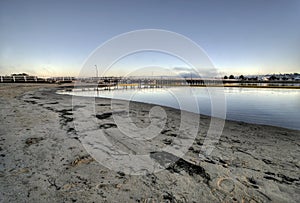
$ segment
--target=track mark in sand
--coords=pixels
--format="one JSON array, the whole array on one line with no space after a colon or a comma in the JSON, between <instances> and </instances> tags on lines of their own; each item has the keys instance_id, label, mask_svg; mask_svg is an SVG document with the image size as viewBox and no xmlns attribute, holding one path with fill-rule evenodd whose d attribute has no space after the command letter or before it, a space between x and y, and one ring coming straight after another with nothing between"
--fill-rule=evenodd
<instances>
[{"instance_id":1,"label":"track mark in sand","mask_svg":"<svg viewBox=\"0 0 300 203\"><path fill-rule=\"evenodd\" d=\"M50 187L55 187L56 190L60 190L62 188L56 184L56 180L52 178L49 178L48 181L50 185Z\"/></svg>"},{"instance_id":2,"label":"track mark in sand","mask_svg":"<svg viewBox=\"0 0 300 203\"><path fill-rule=\"evenodd\" d=\"M171 145L173 142L173 140L169 138L166 138L162 140L163 143L167 145Z\"/></svg>"},{"instance_id":3,"label":"track mark in sand","mask_svg":"<svg viewBox=\"0 0 300 203\"><path fill-rule=\"evenodd\" d=\"M33 104L37 104L37 102L33 100L24 100L24 102L25 102Z\"/></svg>"},{"instance_id":4,"label":"track mark in sand","mask_svg":"<svg viewBox=\"0 0 300 203\"><path fill-rule=\"evenodd\" d=\"M177 133L176 135L172 130L166 129L162 131L161 130L161 134L172 137L177 137Z\"/></svg>"},{"instance_id":5,"label":"track mark in sand","mask_svg":"<svg viewBox=\"0 0 300 203\"><path fill-rule=\"evenodd\" d=\"M79 108L83 108L87 106L84 105L74 105L73 107L73 111L75 111L79 109Z\"/></svg>"},{"instance_id":6,"label":"track mark in sand","mask_svg":"<svg viewBox=\"0 0 300 203\"><path fill-rule=\"evenodd\" d=\"M235 186L234 182L231 178L225 177L221 178L219 178L218 182L217 180L217 185L219 189L221 189L226 192L229 193L233 192L235 188Z\"/></svg>"},{"instance_id":7,"label":"track mark in sand","mask_svg":"<svg viewBox=\"0 0 300 203\"><path fill-rule=\"evenodd\" d=\"M284 184L289 184L289 185L294 183L299 184L300 180L300 179L289 177L285 175L281 174L277 174L276 176L278 177L275 177L275 174L270 172L265 172L266 176L264 176L262 177L268 180L272 180L279 183Z\"/></svg>"},{"instance_id":8,"label":"track mark in sand","mask_svg":"<svg viewBox=\"0 0 300 203\"><path fill-rule=\"evenodd\" d=\"M247 177L246 178L247 182L250 183L250 186L256 189L259 189L259 186L257 184L256 179L255 181L254 177L249 177L251 178Z\"/></svg>"},{"instance_id":9,"label":"track mark in sand","mask_svg":"<svg viewBox=\"0 0 300 203\"><path fill-rule=\"evenodd\" d=\"M105 123L107 124L102 124L98 127L101 129L115 128L117 128L117 125L113 123Z\"/></svg>"},{"instance_id":10,"label":"track mark in sand","mask_svg":"<svg viewBox=\"0 0 300 203\"><path fill-rule=\"evenodd\" d=\"M94 160L91 156L87 155L85 156L77 157L75 160L70 163L70 165L74 167L82 164L87 164L94 161Z\"/></svg>"},{"instance_id":11,"label":"track mark in sand","mask_svg":"<svg viewBox=\"0 0 300 203\"><path fill-rule=\"evenodd\" d=\"M27 146L28 147L31 145L36 144L43 140L44 140L44 138L38 137L36 138L27 138L25 142L25 143Z\"/></svg>"}]
</instances>

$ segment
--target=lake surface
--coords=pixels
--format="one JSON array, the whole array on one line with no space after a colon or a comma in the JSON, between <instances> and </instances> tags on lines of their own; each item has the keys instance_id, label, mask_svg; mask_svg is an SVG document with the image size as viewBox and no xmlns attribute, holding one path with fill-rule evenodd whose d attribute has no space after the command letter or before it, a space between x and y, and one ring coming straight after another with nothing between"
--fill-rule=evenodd
<instances>
[{"instance_id":1,"label":"lake surface","mask_svg":"<svg viewBox=\"0 0 300 203\"><path fill-rule=\"evenodd\" d=\"M207 115L212 115L219 117L223 117L222 114L218 115L218 107L222 113L224 109L226 119L251 123L271 125L300 130L300 89L292 89L248 88L226 87L223 89L219 89L216 87L208 87L210 88L200 87L187 88L181 87L173 87L171 88L159 88L118 90L106 91L102 90L97 92L92 90L80 91L80 90L69 92L58 92L62 94L69 94L78 96L95 97L100 97L120 99L149 103L167 106L190 111ZM213 105L215 110L211 110ZM214 94L219 95L214 97Z\"/></svg>"}]
</instances>

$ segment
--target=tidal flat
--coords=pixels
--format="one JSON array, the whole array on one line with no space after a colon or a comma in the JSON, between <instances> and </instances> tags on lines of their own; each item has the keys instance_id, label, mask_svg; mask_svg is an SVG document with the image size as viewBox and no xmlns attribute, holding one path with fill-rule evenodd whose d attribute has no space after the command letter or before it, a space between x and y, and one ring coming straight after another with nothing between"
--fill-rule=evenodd
<instances>
[{"instance_id":1,"label":"tidal flat","mask_svg":"<svg viewBox=\"0 0 300 203\"><path fill-rule=\"evenodd\" d=\"M108 137L117 138L117 125L114 121L113 116L116 112L111 110L111 99L95 98L95 112L88 115L90 119L95 119L97 128L92 127L87 129L85 133L77 131L75 124L83 123L84 119L76 116L85 106L86 98L80 98L82 105L73 106L72 101L72 96L55 94L57 90L65 89L63 85L49 84L0 84L0 102L1 108L0 129L0 202L298 202L300 198L300 179L299 175L300 161L300 131L271 126L251 124L226 120L222 134L211 154L199 157L203 143L207 134L210 118L206 116L194 114L190 117L201 116L197 136L182 158L168 153L168 158L175 161L158 172L145 171L145 175L135 175L109 169L88 153L82 142L86 133L99 131L105 132ZM151 141L152 149L141 148L136 143L111 139L114 144L130 148L135 145L135 151L127 151L134 154L151 153L150 157L159 165L161 156L160 151L149 151L155 149L160 149L174 144L177 139L189 133L189 128L183 132L178 130L181 114L179 110L168 107L161 106L167 114L166 124L157 137ZM153 105L135 102L130 102L129 115L137 126L144 127L150 124L149 113ZM116 113L122 115L122 109Z\"/></svg>"}]
</instances>

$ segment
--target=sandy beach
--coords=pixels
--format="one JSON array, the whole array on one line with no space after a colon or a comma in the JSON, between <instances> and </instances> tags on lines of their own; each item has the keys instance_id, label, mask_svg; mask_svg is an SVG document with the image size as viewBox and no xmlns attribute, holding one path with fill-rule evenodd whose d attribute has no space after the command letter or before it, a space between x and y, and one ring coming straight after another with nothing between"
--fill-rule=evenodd
<instances>
[{"instance_id":1,"label":"sandy beach","mask_svg":"<svg viewBox=\"0 0 300 203\"><path fill-rule=\"evenodd\" d=\"M208 116L202 116L197 137L187 152L182 158L171 155L171 159L175 157L177 161L159 172L155 173L147 172L143 175L129 175L120 171L110 170L91 156L83 145L84 133L77 132L73 122L85 122L74 116L83 108L72 106L72 96L55 94L58 89L63 89L63 85L51 84L0 84L0 103L1 107L0 132L0 202L252 202L300 202L300 180L299 176L300 160L300 131L270 126L250 124L226 120L222 135L211 154L200 159L199 153L207 132L210 120ZM166 125L157 138L153 140L151 144L161 148L172 144L176 138L183 136L178 131L177 127L180 121L180 111L167 107L160 107L165 109L168 117ZM110 99L99 99L95 100L96 106L96 118L100 129L88 128L87 133L101 130L113 138L116 126L112 118L112 113L110 109ZM133 120L137 125L146 126L149 121L149 111L153 105L140 103L130 102L130 114ZM159 162L156 152L151 152L153 161ZM122 145L136 144L123 142ZM84 104L86 98L81 98Z\"/></svg>"}]
</instances>

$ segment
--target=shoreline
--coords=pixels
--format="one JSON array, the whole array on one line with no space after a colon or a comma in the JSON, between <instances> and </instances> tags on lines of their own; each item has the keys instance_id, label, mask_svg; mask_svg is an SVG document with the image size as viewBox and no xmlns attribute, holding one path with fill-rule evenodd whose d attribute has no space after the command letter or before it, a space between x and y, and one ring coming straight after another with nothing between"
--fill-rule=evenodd
<instances>
[{"instance_id":1,"label":"shoreline","mask_svg":"<svg viewBox=\"0 0 300 203\"><path fill-rule=\"evenodd\" d=\"M100 89L97 91L98 96L96 96L96 90L95 90L91 88L84 89L86 88L77 87L75 92L75 89L73 94L71 88L63 89L62 91L58 91L58 94L66 95L70 95L86 97L93 97L92 94L86 95L88 94L83 94L86 96L80 95L80 92L85 93L83 92L88 92L95 93L95 97L103 98L104 99L110 99L111 95L109 93L108 96L104 96L101 97L101 92L104 95L108 92L117 92L114 94L118 95L118 91L122 92L139 90L142 91L148 91L156 90L151 88L133 89L121 89L123 88L115 89ZM265 118L265 120L253 119L252 120L245 117L240 117L236 120L235 117L228 118L226 115L226 120L231 121L242 122L252 124L265 125L267 126L280 127L293 130L300 130L299 126L295 124L294 125L290 125L290 123L285 123L284 125L281 121L281 123L270 117L269 118ZM148 101L142 100L138 100L134 101L137 102L153 105L163 106L165 105L159 104L162 102L158 102L152 101L152 103ZM182 86L171 86L169 87L165 87L168 88L185 88ZM165 107L170 107L179 110L176 106L169 105ZM200 113L200 115L210 116L211 115ZM125 98L124 101L128 101ZM219 86L214 86L217 87ZM238 89L233 89L236 90ZM295 119L290 119L293 120Z\"/></svg>"},{"instance_id":2,"label":"shoreline","mask_svg":"<svg viewBox=\"0 0 300 203\"><path fill-rule=\"evenodd\" d=\"M142 176L129 175L107 169L92 158L82 145L82 135L75 130L73 121L82 122L79 118L73 116L80 111L80 107L72 111L72 96L55 94L56 90L65 86L55 84L47 85L43 84L26 86L9 84L5 87L0 85L0 103L2 107L0 126L3 130L0 134L1 142L0 201L6 202L41 201L76 201L81 202L98 201L117 202L121 200L128 202L164 201L185 202L222 202L226 201L253 202L296 202L300 197L298 193L300 186L300 180L297 174L300 167L299 153L300 131L277 127L226 120L222 135L214 150L210 155L200 159L199 154L206 135L210 117L201 115L199 130L194 142L185 155L170 167L157 173L148 173ZM176 127L180 121L179 110L161 106L168 114L168 121L163 132L153 143L161 148L171 145L181 135ZM144 103L132 102L130 109L133 122L141 126L146 126L149 121L149 111L153 105ZM98 125L108 127L105 131L109 133L112 126L105 125L113 122L112 118L106 114L111 112L109 99L96 98L96 112L101 116L97 119ZM94 131L99 129L92 129L88 131Z\"/></svg>"}]
</instances>

